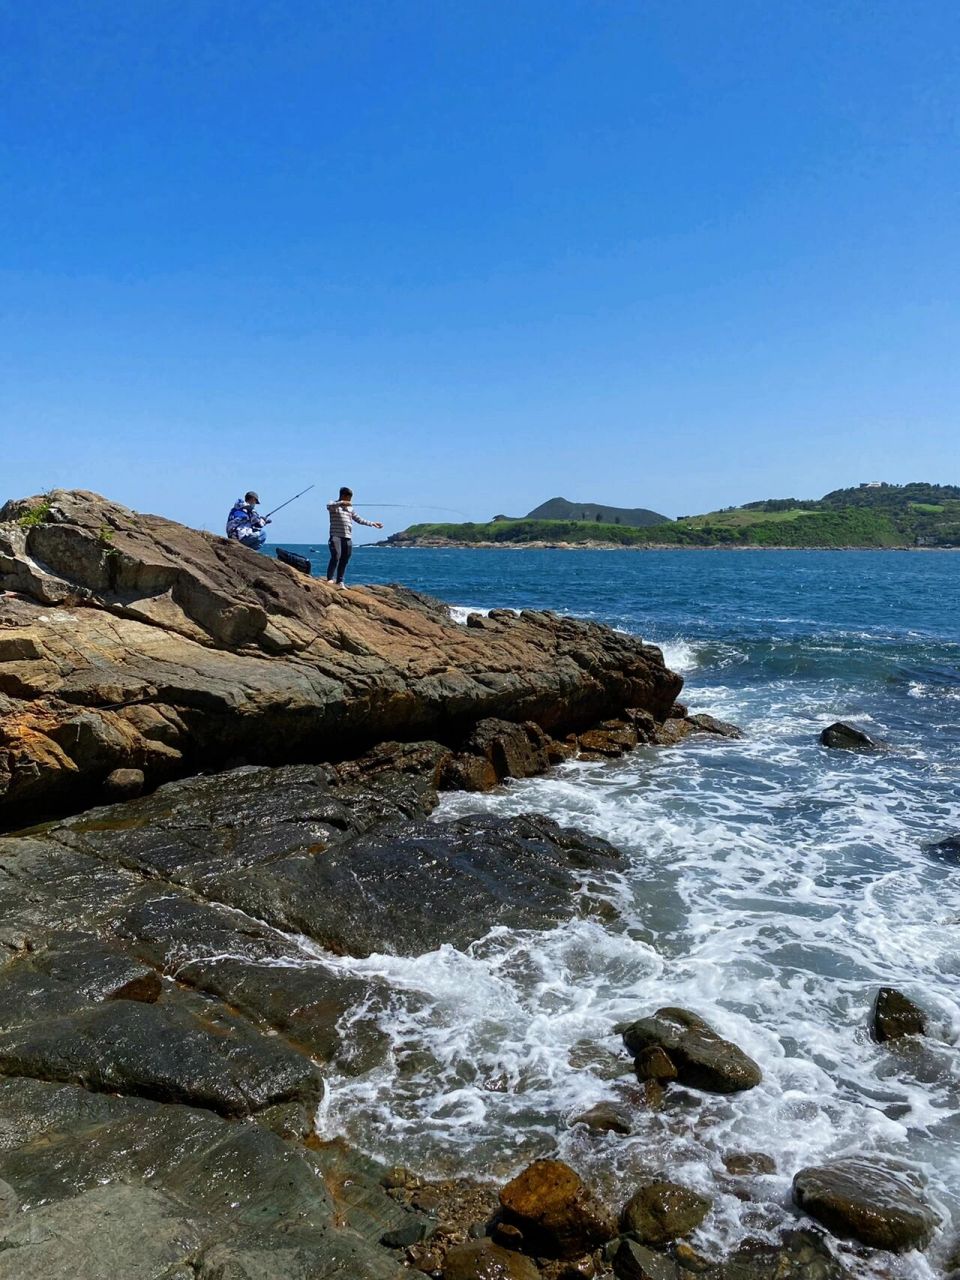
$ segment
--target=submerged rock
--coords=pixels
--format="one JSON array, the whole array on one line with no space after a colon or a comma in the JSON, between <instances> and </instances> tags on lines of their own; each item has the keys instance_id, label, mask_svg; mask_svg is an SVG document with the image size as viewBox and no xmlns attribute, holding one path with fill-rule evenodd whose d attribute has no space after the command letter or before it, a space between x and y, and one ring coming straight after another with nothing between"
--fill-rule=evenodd
<instances>
[{"instance_id":1,"label":"submerged rock","mask_svg":"<svg viewBox=\"0 0 960 1280\"><path fill-rule=\"evenodd\" d=\"M884 744L872 738L865 732L850 724L843 722L836 722L823 730L820 735L821 744L829 748L850 750L855 752L870 753L882 751Z\"/></svg>"},{"instance_id":2,"label":"submerged rock","mask_svg":"<svg viewBox=\"0 0 960 1280\"><path fill-rule=\"evenodd\" d=\"M873 1030L875 1039L881 1043L907 1036L924 1035L926 1028L926 1017L922 1009L896 989L889 987L881 987L878 992L873 1013Z\"/></svg>"},{"instance_id":3,"label":"submerged rock","mask_svg":"<svg viewBox=\"0 0 960 1280\"><path fill-rule=\"evenodd\" d=\"M574 1125L583 1125L593 1133L613 1132L622 1135L629 1135L632 1131L632 1121L630 1112L624 1107L608 1102L601 1102L573 1118L570 1123Z\"/></svg>"},{"instance_id":4,"label":"submerged rock","mask_svg":"<svg viewBox=\"0 0 960 1280\"><path fill-rule=\"evenodd\" d=\"M522 1231L526 1251L551 1257L576 1257L610 1240L616 1233L615 1220L609 1210L597 1200L573 1169L561 1161L544 1159L534 1162L501 1189L499 1199L504 1218Z\"/></svg>"},{"instance_id":5,"label":"submerged rock","mask_svg":"<svg viewBox=\"0 0 960 1280\"><path fill-rule=\"evenodd\" d=\"M627 1049L645 1064L639 1070L646 1071L653 1056L648 1051L660 1051L676 1069L677 1078L681 1084L711 1092L730 1093L752 1088L761 1082L762 1074L758 1065L734 1044L722 1038L702 1019L687 1010L665 1006L650 1017L643 1018L620 1028Z\"/></svg>"},{"instance_id":6,"label":"submerged rock","mask_svg":"<svg viewBox=\"0 0 960 1280\"><path fill-rule=\"evenodd\" d=\"M960 866L960 832L946 837L936 842L925 845L924 850L927 855L935 860Z\"/></svg>"},{"instance_id":7,"label":"submerged rock","mask_svg":"<svg viewBox=\"0 0 960 1280\"><path fill-rule=\"evenodd\" d=\"M828 1165L801 1169L793 1179L793 1193L796 1204L838 1236L852 1238L872 1247L897 1252L924 1247L937 1224L937 1217L921 1197L923 1183L918 1174L906 1165L863 1157L838 1160Z\"/></svg>"}]
</instances>

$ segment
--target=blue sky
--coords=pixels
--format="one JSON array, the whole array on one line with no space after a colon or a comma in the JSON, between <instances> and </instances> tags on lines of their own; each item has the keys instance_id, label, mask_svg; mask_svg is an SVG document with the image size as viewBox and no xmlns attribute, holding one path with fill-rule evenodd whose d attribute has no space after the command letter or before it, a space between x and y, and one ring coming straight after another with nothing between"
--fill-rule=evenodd
<instances>
[{"instance_id":1,"label":"blue sky","mask_svg":"<svg viewBox=\"0 0 960 1280\"><path fill-rule=\"evenodd\" d=\"M270 507L311 481L318 487L277 521L277 537L314 541L325 529L318 497L351 483L358 499L409 504L383 513L389 530L453 507L475 519L523 512L552 495L683 514L770 496L811 496L864 479L958 481L960 10L955 1L783 0L470 0L279 0L6 3L1 3L0 156L0 499L60 486L91 488L133 506L219 530L233 497L253 485Z\"/></svg>"}]
</instances>

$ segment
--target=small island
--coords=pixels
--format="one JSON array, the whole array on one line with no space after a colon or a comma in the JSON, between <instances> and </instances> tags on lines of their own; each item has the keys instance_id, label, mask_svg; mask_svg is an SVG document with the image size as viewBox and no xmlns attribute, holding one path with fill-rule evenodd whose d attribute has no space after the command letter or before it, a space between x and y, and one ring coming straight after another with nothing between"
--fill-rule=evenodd
<instances>
[{"instance_id":1,"label":"small island","mask_svg":"<svg viewBox=\"0 0 960 1280\"><path fill-rule=\"evenodd\" d=\"M919 482L899 485L871 482L856 487L835 490L818 499L767 499L698 515L683 515L674 520L644 508L626 509L599 503L574 503L562 498L552 499L521 517L498 515L488 522L420 523L394 534L378 545L399 548L424 547L490 547L616 549L713 548L877 549L960 548L960 486Z\"/></svg>"}]
</instances>

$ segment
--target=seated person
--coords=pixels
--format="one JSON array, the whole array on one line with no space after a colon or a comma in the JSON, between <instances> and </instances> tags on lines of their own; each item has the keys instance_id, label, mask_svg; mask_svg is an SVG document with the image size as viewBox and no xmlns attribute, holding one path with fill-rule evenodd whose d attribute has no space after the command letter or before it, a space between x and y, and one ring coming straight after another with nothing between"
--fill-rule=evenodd
<instances>
[{"instance_id":1,"label":"seated person","mask_svg":"<svg viewBox=\"0 0 960 1280\"><path fill-rule=\"evenodd\" d=\"M237 499L230 511L227 519L226 530L227 537L234 540L251 549L259 549L263 544L266 537L264 526L270 523L269 518L260 515L255 509L260 500L255 491L248 491L242 499Z\"/></svg>"}]
</instances>

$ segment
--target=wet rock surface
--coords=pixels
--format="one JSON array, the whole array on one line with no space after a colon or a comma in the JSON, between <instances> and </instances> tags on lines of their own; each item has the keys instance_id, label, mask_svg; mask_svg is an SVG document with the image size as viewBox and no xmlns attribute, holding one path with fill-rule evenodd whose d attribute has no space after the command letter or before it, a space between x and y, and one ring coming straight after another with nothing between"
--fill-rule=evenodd
<instances>
[{"instance_id":1,"label":"wet rock surface","mask_svg":"<svg viewBox=\"0 0 960 1280\"><path fill-rule=\"evenodd\" d=\"M836 722L823 730L820 735L820 743L829 748L846 750L863 753L873 753L883 750L884 744L874 739L864 731L850 724L843 722Z\"/></svg>"},{"instance_id":2,"label":"wet rock surface","mask_svg":"<svg viewBox=\"0 0 960 1280\"><path fill-rule=\"evenodd\" d=\"M839 1236L854 1239L876 1248L899 1252L925 1246L937 1223L936 1216L922 1198L923 1182L915 1170L894 1162L883 1162L864 1157L840 1160L827 1165L802 1169L794 1176L793 1193L797 1205Z\"/></svg>"},{"instance_id":3,"label":"wet rock surface","mask_svg":"<svg viewBox=\"0 0 960 1280\"><path fill-rule=\"evenodd\" d=\"M382 1170L340 1144L318 1144L312 1132L325 1063L347 1073L373 1065L385 1049L374 1011L390 1002L383 979L344 975L328 952L402 951L414 955L439 945L467 946L496 924L540 928L574 915L590 886L619 864L612 847L538 817L426 823L437 797L418 764L408 773L368 767L357 771L321 766L253 767L168 785L152 794L0 840L0 1204L10 1239L0 1241L0 1276L73 1277L72 1256L93 1276L146 1276L251 1277L397 1277L408 1252L437 1266L462 1237L430 1234L443 1198L418 1184L402 1204L382 1184ZM506 1276L526 1280L534 1264L513 1252ZM488 1268L503 1261L490 1244L473 1262ZM117 1237L114 1271L97 1254L97 1240L112 1248ZM344 1029L342 1014L354 1006L374 1009ZM133 1220L147 1225L149 1240L130 1230Z\"/></svg>"},{"instance_id":4,"label":"wet rock surface","mask_svg":"<svg viewBox=\"0 0 960 1280\"><path fill-rule=\"evenodd\" d=\"M375 1240L387 1223L399 1224L404 1213L379 1188L368 1162L357 1156L348 1161L335 1147L313 1151L286 1143L259 1125L224 1119L209 1111L92 1093L83 1088L19 1078L0 1081L1 1128L0 1177L16 1189L26 1211L0 1220L0 1275L6 1280L77 1277L122 1280L151 1276L196 1275L208 1280L227 1275L279 1280L290 1276L396 1280L404 1273Z\"/></svg>"},{"instance_id":5,"label":"wet rock surface","mask_svg":"<svg viewBox=\"0 0 960 1280\"><path fill-rule=\"evenodd\" d=\"M0 511L0 592L8 592L0 621L0 819L8 827L64 809L86 806L120 787L125 795L168 778L241 760L257 763L351 759L387 740L432 740L487 765L483 786L499 776L524 776L551 763L549 742L635 710L660 723L669 713L683 680L666 668L659 649L605 627L540 611L502 612L481 627L455 625L445 605L399 587L355 587L344 593L228 540L126 509L93 493L61 490L6 504ZM478 729L486 721L500 722L494 733Z\"/></svg>"},{"instance_id":6,"label":"wet rock surface","mask_svg":"<svg viewBox=\"0 0 960 1280\"><path fill-rule=\"evenodd\" d=\"M550 1257L576 1257L612 1238L616 1232L615 1220L609 1210L595 1197L572 1168L558 1160L537 1160L500 1190L500 1205L505 1220L519 1228L523 1238L525 1251Z\"/></svg>"},{"instance_id":7,"label":"wet rock surface","mask_svg":"<svg viewBox=\"0 0 960 1280\"><path fill-rule=\"evenodd\" d=\"M686 1187L664 1179L655 1179L640 1187L625 1205L621 1215L621 1229L643 1244L660 1249L671 1241L689 1234L699 1226L711 1209L711 1201Z\"/></svg>"},{"instance_id":8,"label":"wet rock surface","mask_svg":"<svg viewBox=\"0 0 960 1280\"><path fill-rule=\"evenodd\" d=\"M924 1035L926 1028L926 1016L923 1011L905 995L894 988L881 987L875 1001L872 1024L874 1037L880 1043L900 1039L905 1036Z\"/></svg>"},{"instance_id":9,"label":"wet rock surface","mask_svg":"<svg viewBox=\"0 0 960 1280\"><path fill-rule=\"evenodd\" d=\"M689 1011L665 1006L650 1017L643 1018L620 1028L626 1047L638 1061L638 1075L642 1078L670 1079L667 1063L672 1065L681 1084L711 1092L732 1093L752 1088L761 1082L762 1074L757 1064L735 1045L719 1036L707 1023Z\"/></svg>"}]
</instances>

